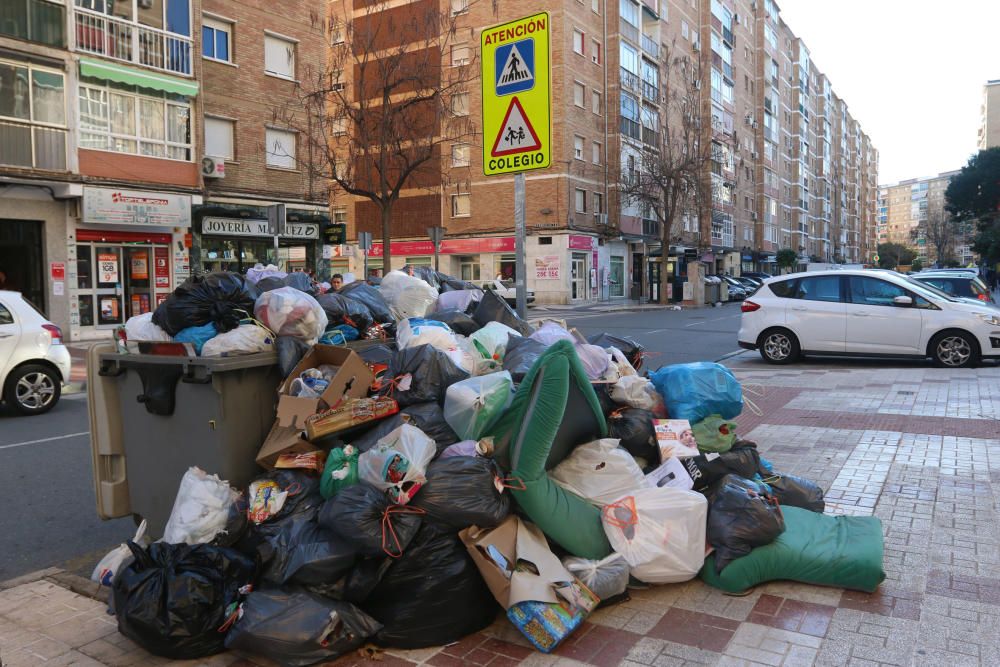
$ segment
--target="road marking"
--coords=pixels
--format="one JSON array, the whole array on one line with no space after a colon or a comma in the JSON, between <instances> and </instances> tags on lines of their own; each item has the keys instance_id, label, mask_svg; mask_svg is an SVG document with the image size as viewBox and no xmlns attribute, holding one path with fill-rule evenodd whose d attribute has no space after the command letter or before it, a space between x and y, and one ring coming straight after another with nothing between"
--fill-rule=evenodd
<instances>
[{"instance_id":1,"label":"road marking","mask_svg":"<svg viewBox=\"0 0 1000 667\"><path fill-rule=\"evenodd\" d=\"M38 444L76 437L87 435L89 435L89 431L81 432L46 438L3 445L0 445L0 450L14 448L36 444Z\"/></svg>"}]
</instances>

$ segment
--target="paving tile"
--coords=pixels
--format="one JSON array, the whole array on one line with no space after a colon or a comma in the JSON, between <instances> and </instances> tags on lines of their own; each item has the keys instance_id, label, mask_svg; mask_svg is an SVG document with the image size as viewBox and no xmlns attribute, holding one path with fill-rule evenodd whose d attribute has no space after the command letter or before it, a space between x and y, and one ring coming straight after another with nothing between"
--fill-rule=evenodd
<instances>
[{"instance_id":1,"label":"paving tile","mask_svg":"<svg viewBox=\"0 0 1000 667\"><path fill-rule=\"evenodd\" d=\"M769 595L762 595L748 617L749 622L795 632L799 632L816 637L824 637L836 608L828 605L823 605Z\"/></svg>"},{"instance_id":2,"label":"paving tile","mask_svg":"<svg viewBox=\"0 0 1000 667\"><path fill-rule=\"evenodd\" d=\"M693 647L721 653L727 645L740 624L732 620L699 612L676 609L670 609L656 626L649 632L648 636L671 641Z\"/></svg>"}]
</instances>

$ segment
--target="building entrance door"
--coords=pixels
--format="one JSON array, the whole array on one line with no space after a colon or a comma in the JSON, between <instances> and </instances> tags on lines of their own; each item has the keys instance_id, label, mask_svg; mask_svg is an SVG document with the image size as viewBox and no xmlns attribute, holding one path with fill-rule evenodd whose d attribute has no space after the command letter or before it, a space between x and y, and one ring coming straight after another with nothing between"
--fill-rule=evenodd
<instances>
[{"instance_id":1,"label":"building entrance door","mask_svg":"<svg viewBox=\"0 0 1000 667\"><path fill-rule=\"evenodd\" d=\"M571 263L571 299L575 301L586 299L589 293L587 284L588 282L588 274L586 266L586 256L581 254L573 253Z\"/></svg>"}]
</instances>

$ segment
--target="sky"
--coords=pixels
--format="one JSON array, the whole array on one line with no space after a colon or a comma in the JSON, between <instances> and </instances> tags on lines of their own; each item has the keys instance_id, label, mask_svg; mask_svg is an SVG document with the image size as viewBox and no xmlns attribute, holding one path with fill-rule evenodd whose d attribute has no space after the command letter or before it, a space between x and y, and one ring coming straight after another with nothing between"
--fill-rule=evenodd
<instances>
[{"instance_id":1,"label":"sky","mask_svg":"<svg viewBox=\"0 0 1000 667\"><path fill-rule=\"evenodd\" d=\"M805 43L817 68L829 77L834 91L843 101L879 150L879 184L889 184L910 178L926 177L961 168L976 150L983 87L987 80L1000 79L1000 3L996 0L777 0L782 18Z\"/></svg>"}]
</instances>

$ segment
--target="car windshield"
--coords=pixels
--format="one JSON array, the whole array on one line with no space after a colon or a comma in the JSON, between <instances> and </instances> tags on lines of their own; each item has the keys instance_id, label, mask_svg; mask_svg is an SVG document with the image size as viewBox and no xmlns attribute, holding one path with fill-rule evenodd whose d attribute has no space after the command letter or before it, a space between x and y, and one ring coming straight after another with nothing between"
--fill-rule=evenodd
<instances>
[{"instance_id":1,"label":"car windshield","mask_svg":"<svg viewBox=\"0 0 1000 667\"><path fill-rule=\"evenodd\" d=\"M906 276L901 277L911 285L911 288L926 297L928 293L934 297L943 299L952 302L959 302L959 299L936 287L926 282Z\"/></svg>"}]
</instances>

